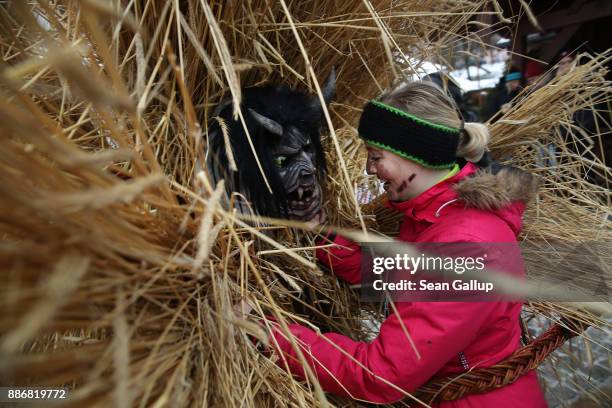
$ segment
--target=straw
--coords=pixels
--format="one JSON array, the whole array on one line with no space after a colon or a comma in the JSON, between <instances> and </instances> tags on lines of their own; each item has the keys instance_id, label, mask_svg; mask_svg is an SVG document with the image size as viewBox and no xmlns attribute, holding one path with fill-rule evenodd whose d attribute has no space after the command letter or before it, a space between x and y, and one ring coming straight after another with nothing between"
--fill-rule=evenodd
<instances>
[{"instance_id":1,"label":"straw","mask_svg":"<svg viewBox=\"0 0 612 408\"><path fill-rule=\"evenodd\" d=\"M220 186L210 186L204 168L208 129L214 107L229 95L237 107L242 87L277 81L321 97L318 81L336 67L338 96L324 111L331 132L322 140L329 165L324 203L330 224L353 233L396 234L401 215L385 207L381 197L366 205L357 205L355 186L378 194L377 183L363 172L365 153L354 129L364 102L463 38L467 24L481 16L502 15L497 3L482 0L369 2L222 2L141 0L109 3L91 0L84 2L11 2L0 8L1 29L0 114L0 258L3 274L0 285L0 374L4 384L71 387L70 404L81 406L280 406L364 405L324 394L313 375L300 382L258 351L251 338L267 338L259 323L265 315L276 316L285 335L290 322L300 322L325 331L339 332L359 341L373 338L361 320L382 318L376 305L360 303L358 293L315 265L313 236L298 224L248 220L221 204ZM609 53L594 57L566 75L537 90L525 90L511 111L493 125L493 155L540 174L545 188L526 214L523 240L537 242L560 239L582 242L609 240L609 191L585 178L593 173L608 183L610 172L597 157L575 155L566 140L583 140L570 118L574 112L609 100L610 92L604 69ZM554 317L571 316L602 328L604 321L575 305L532 304L533 312ZM560 167L537 166L537 146L557 142ZM255 311L245 320L232 315L233 306L244 298L253 303ZM609 121L604 111L596 113L603 133ZM569 129L569 138L558 131L560 126ZM535 255L527 266L538 265Z\"/></svg>"}]
</instances>

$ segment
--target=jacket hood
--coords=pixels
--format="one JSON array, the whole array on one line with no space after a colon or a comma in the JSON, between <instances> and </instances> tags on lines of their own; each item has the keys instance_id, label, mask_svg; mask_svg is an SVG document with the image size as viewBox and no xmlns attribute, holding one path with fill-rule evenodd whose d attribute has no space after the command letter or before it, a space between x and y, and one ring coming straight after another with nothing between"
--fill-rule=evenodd
<instances>
[{"instance_id":1,"label":"jacket hood","mask_svg":"<svg viewBox=\"0 0 612 408\"><path fill-rule=\"evenodd\" d=\"M516 237L522 229L522 217L527 203L533 199L537 193L538 187L538 181L536 177L518 168L507 166L501 166L496 164L477 171L472 175L464 178L455 184L453 189L464 206L492 212L505 221Z\"/></svg>"},{"instance_id":2,"label":"jacket hood","mask_svg":"<svg viewBox=\"0 0 612 408\"><path fill-rule=\"evenodd\" d=\"M423 220L434 223L454 209L465 208L472 208L493 213L505 221L517 236L521 229L521 218L527 203L535 196L538 186L537 179L532 175L515 167L496 165L480 168L472 163L467 163L458 174L440 182L417 197L403 202L388 202L388 206L402 212L407 216L418 221Z\"/></svg>"}]
</instances>

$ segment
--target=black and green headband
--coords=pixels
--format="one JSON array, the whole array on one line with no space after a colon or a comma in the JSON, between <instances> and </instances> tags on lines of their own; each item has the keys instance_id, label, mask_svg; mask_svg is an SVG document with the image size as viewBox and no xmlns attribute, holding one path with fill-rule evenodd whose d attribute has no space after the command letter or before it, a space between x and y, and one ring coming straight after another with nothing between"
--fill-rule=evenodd
<instances>
[{"instance_id":1,"label":"black and green headband","mask_svg":"<svg viewBox=\"0 0 612 408\"><path fill-rule=\"evenodd\" d=\"M359 135L365 142L394 153L400 156L430 168L440 169L453 167L456 162L456 152L462 128L453 128L433 123L376 100L371 100L366 105L361 116L359 126Z\"/></svg>"}]
</instances>

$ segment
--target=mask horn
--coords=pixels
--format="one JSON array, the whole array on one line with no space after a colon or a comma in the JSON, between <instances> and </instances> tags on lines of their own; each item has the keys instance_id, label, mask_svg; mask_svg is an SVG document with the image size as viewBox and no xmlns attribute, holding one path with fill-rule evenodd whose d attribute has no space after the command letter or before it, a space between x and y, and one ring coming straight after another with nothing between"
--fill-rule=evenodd
<instances>
[{"instance_id":1,"label":"mask horn","mask_svg":"<svg viewBox=\"0 0 612 408\"><path fill-rule=\"evenodd\" d=\"M283 128L280 124L275 121L264 116L249 108L248 110L255 120L268 131L279 136L283 136Z\"/></svg>"}]
</instances>

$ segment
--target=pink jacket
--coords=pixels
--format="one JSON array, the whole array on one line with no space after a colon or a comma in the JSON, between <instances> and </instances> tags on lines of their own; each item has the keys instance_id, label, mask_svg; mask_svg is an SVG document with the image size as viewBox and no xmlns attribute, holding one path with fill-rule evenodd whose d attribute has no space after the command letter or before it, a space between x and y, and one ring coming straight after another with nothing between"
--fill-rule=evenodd
<instances>
[{"instance_id":1,"label":"pink jacket","mask_svg":"<svg viewBox=\"0 0 612 408\"><path fill-rule=\"evenodd\" d=\"M393 313L383 322L378 337L371 342L358 342L337 333L319 334L296 323L289 326L324 390L334 394L375 403L391 403L408 397L401 390L413 392L433 377L461 373L473 367L487 367L502 360L518 348L520 336L519 315L522 304L507 302L396 302L396 308L403 324L412 338L422 358L418 359L407 339L397 314ZM521 227L521 216L534 184L530 175L513 169L505 169L495 175L484 171L476 173L477 167L469 163L456 175L439 183L417 197L406 202L389 204L405 214L398 239L408 242L515 242ZM443 402L433 406L448 407L515 407L538 408L547 406L534 371L508 386L480 395L473 394L456 401ZM347 248L333 247L331 251L318 250L317 255L319 260L330 267L337 276L350 283L359 283L361 253L357 244L339 236L333 242ZM282 367L286 363L291 372L303 378L305 374L295 351L280 332L276 331L273 335L284 357L278 361Z\"/></svg>"}]
</instances>

